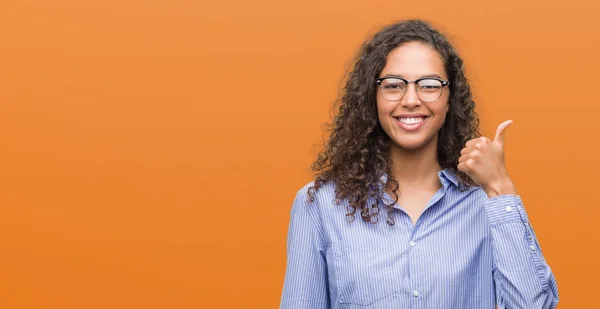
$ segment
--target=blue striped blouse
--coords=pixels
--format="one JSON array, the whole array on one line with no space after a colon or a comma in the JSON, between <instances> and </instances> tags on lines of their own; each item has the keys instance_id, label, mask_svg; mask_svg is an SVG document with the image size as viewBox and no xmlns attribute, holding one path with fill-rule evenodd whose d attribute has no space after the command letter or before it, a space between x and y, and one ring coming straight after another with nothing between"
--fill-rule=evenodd
<instances>
[{"instance_id":1,"label":"blue striped blouse","mask_svg":"<svg viewBox=\"0 0 600 309\"><path fill-rule=\"evenodd\" d=\"M356 220L350 223L345 219L347 200L335 206L334 184L329 182L316 191L314 202L307 201L307 190L312 183L308 184L298 192L292 207L287 246L287 263L280 308L285 309L355 308L408 309L463 309L524 308L555 308L558 302L558 289L553 273L545 261L519 196L506 195L489 198L481 188L473 187L463 191L459 190L457 177L450 170L443 170L438 173L443 186L432 198L415 225L398 204L394 205L395 226L385 224L385 210L381 208L379 224L364 223L357 212ZM384 199L393 202L392 198L384 192Z\"/></svg>"}]
</instances>

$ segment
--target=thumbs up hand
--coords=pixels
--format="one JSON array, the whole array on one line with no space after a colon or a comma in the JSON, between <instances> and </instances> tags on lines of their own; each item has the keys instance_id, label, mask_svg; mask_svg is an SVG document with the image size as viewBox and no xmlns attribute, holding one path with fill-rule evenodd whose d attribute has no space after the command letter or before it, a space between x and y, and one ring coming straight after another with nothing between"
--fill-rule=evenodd
<instances>
[{"instance_id":1,"label":"thumbs up hand","mask_svg":"<svg viewBox=\"0 0 600 309\"><path fill-rule=\"evenodd\" d=\"M485 137L481 137L468 141L460 153L461 155L458 161L458 170L467 174L485 191L490 198L495 196L507 194L517 195L516 189L509 176L505 165L504 148L504 132L507 127L512 124L512 120L508 120L498 126L495 137L493 141Z\"/></svg>"}]
</instances>

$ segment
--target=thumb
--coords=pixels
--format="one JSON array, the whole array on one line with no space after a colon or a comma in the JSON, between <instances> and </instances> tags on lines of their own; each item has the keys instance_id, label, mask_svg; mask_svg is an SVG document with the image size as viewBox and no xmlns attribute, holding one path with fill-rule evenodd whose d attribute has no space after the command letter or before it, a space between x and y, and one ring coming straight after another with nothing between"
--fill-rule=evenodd
<instances>
[{"instance_id":1,"label":"thumb","mask_svg":"<svg viewBox=\"0 0 600 309\"><path fill-rule=\"evenodd\" d=\"M512 124L512 120L509 120L505 121L498 126L495 137L494 142L496 144L503 148L504 144L504 131L508 126Z\"/></svg>"}]
</instances>

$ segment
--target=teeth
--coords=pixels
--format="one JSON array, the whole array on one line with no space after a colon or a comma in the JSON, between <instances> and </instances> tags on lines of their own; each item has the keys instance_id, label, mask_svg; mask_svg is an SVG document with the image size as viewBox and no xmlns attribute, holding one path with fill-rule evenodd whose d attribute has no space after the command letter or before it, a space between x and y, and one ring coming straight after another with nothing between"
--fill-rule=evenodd
<instances>
[{"instance_id":1,"label":"teeth","mask_svg":"<svg viewBox=\"0 0 600 309\"><path fill-rule=\"evenodd\" d=\"M399 121L405 124L416 124L421 122L425 119L423 117L420 117L416 118L399 118Z\"/></svg>"}]
</instances>

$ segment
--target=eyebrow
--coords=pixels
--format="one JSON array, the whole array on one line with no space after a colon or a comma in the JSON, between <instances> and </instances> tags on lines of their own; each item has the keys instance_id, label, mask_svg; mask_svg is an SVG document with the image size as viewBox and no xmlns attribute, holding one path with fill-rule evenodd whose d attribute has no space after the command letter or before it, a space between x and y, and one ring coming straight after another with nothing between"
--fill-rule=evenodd
<instances>
[{"instance_id":1,"label":"eyebrow","mask_svg":"<svg viewBox=\"0 0 600 309\"><path fill-rule=\"evenodd\" d=\"M440 75L436 74L429 74L418 77L420 78L434 78L443 79ZM389 73L383 76L384 77L398 77L405 78L400 74Z\"/></svg>"}]
</instances>

